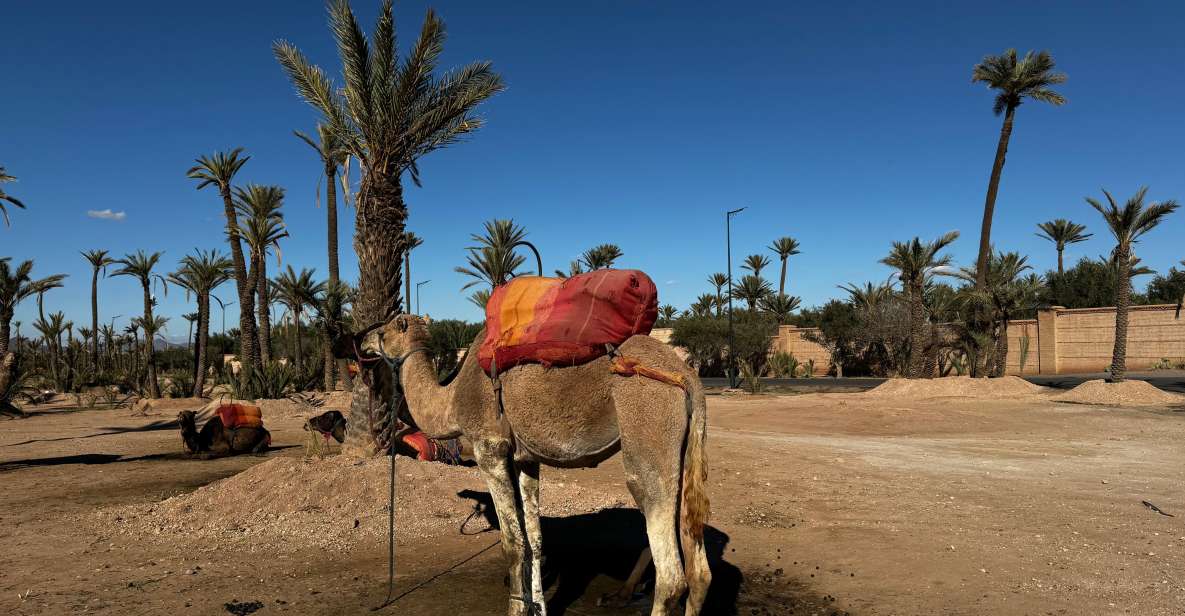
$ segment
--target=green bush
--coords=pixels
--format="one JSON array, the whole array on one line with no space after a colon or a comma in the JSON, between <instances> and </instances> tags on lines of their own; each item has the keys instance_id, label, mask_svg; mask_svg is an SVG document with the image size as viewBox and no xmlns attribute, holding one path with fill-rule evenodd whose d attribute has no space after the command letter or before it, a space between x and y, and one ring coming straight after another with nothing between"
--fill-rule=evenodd
<instances>
[{"instance_id":1,"label":"green bush","mask_svg":"<svg viewBox=\"0 0 1185 616\"><path fill-rule=\"evenodd\" d=\"M244 367L239 379L232 383L235 398L244 400L267 399L277 399L284 398L295 389L296 371L292 368L278 362L268 362L258 371Z\"/></svg>"},{"instance_id":2,"label":"green bush","mask_svg":"<svg viewBox=\"0 0 1185 616\"><path fill-rule=\"evenodd\" d=\"M684 348L688 352L690 362L697 370L700 376L721 376L725 374L726 354L729 344L729 329L727 317L706 316L689 316L675 320L671 338L671 344ZM744 362L749 362L750 366L757 374L761 374L765 369L773 339L777 332L777 322L773 317L756 311L738 310L734 313L735 350L738 368Z\"/></svg>"}]
</instances>

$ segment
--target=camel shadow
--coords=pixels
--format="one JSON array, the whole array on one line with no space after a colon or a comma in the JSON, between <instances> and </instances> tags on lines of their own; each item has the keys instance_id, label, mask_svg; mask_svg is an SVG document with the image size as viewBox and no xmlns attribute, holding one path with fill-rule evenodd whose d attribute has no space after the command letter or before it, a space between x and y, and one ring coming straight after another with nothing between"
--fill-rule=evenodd
<instances>
[{"instance_id":1,"label":"camel shadow","mask_svg":"<svg viewBox=\"0 0 1185 616\"><path fill-rule=\"evenodd\" d=\"M144 425L134 426L102 426L97 428L103 432L77 436L71 436L29 440L3 445L6 446L16 446L36 443L86 439L104 436L133 433L161 431L178 429L177 420L159 420Z\"/></svg>"},{"instance_id":2,"label":"camel shadow","mask_svg":"<svg viewBox=\"0 0 1185 616\"><path fill-rule=\"evenodd\" d=\"M78 454L65 456L7 461L0 463L0 472L4 472L33 467L41 467L76 464L81 465L102 465L115 463L151 461L178 461L223 458L232 456L214 456L203 458L184 452L168 452L135 456L126 456L118 454L104 454L98 453ZM261 457L266 456L268 452L283 450L298 447L295 445L270 446L267 451L256 454L238 454L242 456L252 456Z\"/></svg>"},{"instance_id":3,"label":"camel shadow","mask_svg":"<svg viewBox=\"0 0 1185 616\"><path fill-rule=\"evenodd\" d=\"M642 552L648 545L644 516L635 508L621 508L563 517L542 517L544 541L544 586L551 594L548 604L549 613L561 616L566 613L587 613L591 608L600 611L596 598L619 590L628 577ZM703 610L704 614L734 615L744 576L739 568L723 559L730 537L713 526L706 526L705 540L713 581ZM499 529L491 498L487 492L464 490L457 495L475 501L491 530ZM642 582L647 592L644 597L636 597L630 607L647 611L653 582L653 568L652 564ZM619 613L612 609L603 613Z\"/></svg>"}]
</instances>

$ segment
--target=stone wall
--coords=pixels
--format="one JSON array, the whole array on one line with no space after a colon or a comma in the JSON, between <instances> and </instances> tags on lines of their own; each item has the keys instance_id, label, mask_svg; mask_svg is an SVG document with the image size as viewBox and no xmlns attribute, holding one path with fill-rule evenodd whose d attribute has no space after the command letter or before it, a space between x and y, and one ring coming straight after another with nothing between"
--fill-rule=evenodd
<instances>
[{"instance_id":1,"label":"stone wall","mask_svg":"<svg viewBox=\"0 0 1185 616\"><path fill-rule=\"evenodd\" d=\"M1113 307L1081 309L1054 307L1039 312L1037 319L1011 321L1008 328L1009 345L1007 367L1008 374L1062 374L1104 371L1110 364L1114 338L1115 311ZM1178 318L1176 305L1132 306L1129 319L1127 363L1128 370L1145 370L1165 357L1173 362L1185 362L1185 314ZM829 354L825 348L807 339L807 335L815 329L784 325L779 327L777 335L773 341L772 350L792 353L800 362L815 361L815 375L827 375L831 369ZM668 343L671 335L670 328L656 328L651 335Z\"/></svg>"}]
</instances>

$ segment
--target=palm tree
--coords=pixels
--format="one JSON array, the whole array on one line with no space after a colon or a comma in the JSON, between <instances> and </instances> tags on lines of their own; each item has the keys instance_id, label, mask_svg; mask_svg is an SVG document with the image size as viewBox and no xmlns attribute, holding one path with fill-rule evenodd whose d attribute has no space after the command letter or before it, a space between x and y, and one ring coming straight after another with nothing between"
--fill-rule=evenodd
<instances>
[{"instance_id":1,"label":"palm tree","mask_svg":"<svg viewBox=\"0 0 1185 616\"><path fill-rule=\"evenodd\" d=\"M894 287L888 283L883 283L876 285L867 281L863 287L851 283L837 286L849 294L849 301L854 307L869 310L874 309L894 295Z\"/></svg>"},{"instance_id":2,"label":"palm tree","mask_svg":"<svg viewBox=\"0 0 1185 616\"><path fill-rule=\"evenodd\" d=\"M1173 200L1144 204L1147 187L1142 187L1120 207L1109 192L1103 190L1107 205L1087 196L1086 201L1103 216L1116 241L1116 247L1111 255L1119 270L1116 297L1116 315L1113 354L1110 370L1112 383L1125 381L1126 364L1127 329L1131 299L1131 274L1133 263L1132 247L1142 236L1155 227L1168 215L1178 209L1178 203Z\"/></svg>"},{"instance_id":3,"label":"palm tree","mask_svg":"<svg viewBox=\"0 0 1185 616\"><path fill-rule=\"evenodd\" d=\"M403 196L402 176L405 171L418 187L420 180L418 161L423 155L455 143L484 124L473 112L478 105L503 89L502 81L487 62L474 63L439 77L433 75L443 49L445 27L432 9L427 12L419 37L404 60L397 59L391 0L383 0L373 35L367 40L347 0L334 0L330 6L330 24L343 66L344 86L335 86L322 69L313 65L292 43L278 40L273 46L274 53L301 97L322 114L322 120L348 153L359 160L363 173L358 197L354 244L359 260L359 301L355 309L358 321L369 324L398 313L400 305L400 264L406 250L402 239L407 211Z\"/></svg>"},{"instance_id":4,"label":"palm tree","mask_svg":"<svg viewBox=\"0 0 1185 616\"><path fill-rule=\"evenodd\" d=\"M789 257L800 254L798 241L790 237L783 237L774 241L768 248L777 255L781 263L781 269L778 295L784 295L787 275L788 261Z\"/></svg>"},{"instance_id":5,"label":"palm tree","mask_svg":"<svg viewBox=\"0 0 1185 616\"><path fill-rule=\"evenodd\" d=\"M1021 277L1023 273L1032 269L1027 263L1027 258L1015 252L996 252L989 258L985 289L973 286L979 275L973 268L962 268L955 276L972 284L963 289L964 301L975 307L983 307L990 314L991 332L990 343L982 371L988 376L1003 376L1006 368L1008 349L1008 323L1021 310L1035 307L1038 293L1043 284L1038 276Z\"/></svg>"},{"instance_id":6,"label":"palm tree","mask_svg":"<svg viewBox=\"0 0 1185 616\"><path fill-rule=\"evenodd\" d=\"M129 276L138 280L142 286L143 296L143 318L139 320L139 326L145 330L146 338L145 352L146 356L147 388L149 398L160 398L160 392L157 376L153 337L158 329L154 328L159 321L153 317L153 308L155 301L151 292L151 287L154 280L161 282L167 292L167 279L152 272L163 253L159 251L148 255L143 249L134 254L127 254L114 262L122 266L111 274L115 276Z\"/></svg>"},{"instance_id":7,"label":"palm tree","mask_svg":"<svg viewBox=\"0 0 1185 616\"><path fill-rule=\"evenodd\" d=\"M423 244L423 240L412 232L405 232L404 243L406 250L404 257L405 306L405 312L411 313L411 280L410 257L411 251Z\"/></svg>"},{"instance_id":8,"label":"palm tree","mask_svg":"<svg viewBox=\"0 0 1185 616\"><path fill-rule=\"evenodd\" d=\"M759 254L753 254L748 256L747 256L741 267L746 270L751 271L754 276L759 277L761 276L761 270L770 265L771 261L765 255Z\"/></svg>"},{"instance_id":9,"label":"palm tree","mask_svg":"<svg viewBox=\"0 0 1185 616\"><path fill-rule=\"evenodd\" d=\"M269 280L267 276L266 261L269 249L274 248L279 262L279 240L288 236L281 211L285 190L278 186L250 184L244 188L235 188L236 208L240 217L239 232L251 250L251 269L247 279L256 287L258 315L258 335L261 363L268 363L271 358L271 338Z\"/></svg>"},{"instance_id":10,"label":"palm tree","mask_svg":"<svg viewBox=\"0 0 1185 616\"><path fill-rule=\"evenodd\" d=\"M66 275L58 274L39 279L33 279L31 275L34 264L31 260L22 261L15 269L10 267L10 260L4 257L0 262L0 361L8 353L11 334L12 321L16 307L20 302L33 296L38 296L51 289L61 287Z\"/></svg>"},{"instance_id":11,"label":"palm tree","mask_svg":"<svg viewBox=\"0 0 1185 616\"><path fill-rule=\"evenodd\" d=\"M754 274L750 274L743 277L733 290L733 295L734 299L745 300L748 304L749 310L756 310L758 302L772 293L772 290L768 282Z\"/></svg>"},{"instance_id":12,"label":"palm tree","mask_svg":"<svg viewBox=\"0 0 1185 616\"><path fill-rule=\"evenodd\" d=\"M622 257L623 253L617 245L613 244L601 244L585 251L581 256L579 262L585 266L589 271L600 269L611 268L616 260Z\"/></svg>"},{"instance_id":13,"label":"palm tree","mask_svg":"<svg viewBox=\"0 0 1185 616\"><path fill-rule=\"evenodd\" d=\"M1037 235L1055 243L1057 252L1058 274L1064 274L1063 252L1068 244L1083 242L1094 235L1086 232L1086 226L1060 218L1037 224L1040 231Z\"/></svg>"},{"instance_id":14,"label":"palm tree","mask_svg":"<svg viewBox=\"0 0 1185 616\"><path fill-rule=\"evenodd\" d=\"M770 294L759 300L759 306L764 310L774 316L779 324L786 324L792 312L800 306L801 302L801 298L793 296L788 296L781 294L774 295Z\"/></svg>"},{"instance_id":15,"label":"palm tree","mask_svg":"<svg viewBox=\"0 0 1185 616\"><path fill-rule=\"evenodd\" d=\"M660 307L659 312L659 318L665 323L669 325L675 318L678 312L677 308L669 304L667 304Z\"/></svg>"},{"instance_id":16,"label":"palm tree","mask_svg":"<svg viewBox=\"0 0 1185 616\"><path fill-rule=\"evenodd\" d=\"M240 313L240 360L244 367L262 368L257 330L254 311L254 297L257 291L255 281L249 280L246 262L242 248L235 204L232 192L232 184L234 177L250 157L241 155L243 148L239 147L229 152L218 152L211 156L202 156L195 160L196 165L187 171L187 177L201 181L197 186L199 190L208 186L216 186L223 202L226 221L227 237L233 261ZM246 377L248 371L244 370L242 375Z\"/></svg>"},{"instance_id":17,"label":"palm tree","mask_svg":"<svg viewBox=\"0 0 1185 616\"><path fill-rule=\"evenodd\" d=\"M880 262L897 270L910 305L910 348L909 361L906 377L911 378L923 378L927 334L924 298L924 290L926 279L938 269L948 266L951 262L951 256L938 254L957 239L959 235L957 231L952 231L930 242L923 242L916 237L906 242L893 242L890 253Z\"/></svg>"},{"instance_id":18,"label":"palm tree","mask_svg":"<svg viewBox=\"0 0 1185 616\"><path fill-rule=\"evenodd\" d=\"M690 307L690 311L693 315L701 317L707 317L712 315L713 308L718 306L716 298L709 294L702 294L697 299Z\"/></svg>"},{"instance_id":19,"label":"palm tree","mask_svg":"<svg viewBox=\"0 0 1185 616\"><path fill-rule=\"evenodd\" d=\"M492 293L490 289L479 289L472 293L468 299L472 303L484 311Z\"/></svg>"},{"instance_id":20,"label":"palm tree","mask_svg":"<svg viewBox=\"0 0 1185 616\"><path fill-rule=\"evenodd\" d=\"M317 154L322 163L326 181L327 241L327 245L330 283L339 282L338 231L336 196L336 184L338 169L346 161L346 152L342 147L334 132L323 123L318 123L316 129L318 141L300 131L294 131L295 135L311 147Z\"/></svg>"},{"instance_id":21,"label":"palm tree","mask_svg":"<svg viewBox=\"0 0 1185 616\"><path fill-rule=\"evenodd\" d=\"M1064 97L1050 87L1066 82L1066 74L1054 72L1055 63L1051 55L1046 51L1026 53L1023 58L1019 58L1016 49L1009 49L1000 55L989 55L973 68L972 83L981 82L997 92L993 108L994 115L1004 117L986 196L976 269L980 276L975 285L983 289L986 282L987 264L991 251L990 233L999 183L1012 131L1016 110L1026 98L1059 106L1066 102Z\"/></svg>"},{"instance_id":22,"label":"palm tree","mask_svg":"<svg viewBox=\"0 0 1185 616\"><path fill-rule=\"evenodd\" d=\"M115 263L114 259L110 258L107 250L91 250L80 253L91 264L92 268L91 306L92 310L92 331L98 332L98 303L97 286L100 269L105 271L106 267ZM92 361L97 368L99 360L99 352L98 337L94 335L91 339L91 349Z\"/></svg>"},{"instance_id":23,"label":"palm tree","mask_svg":"<svg viewBox=\"0 0 1185 616\"><path fill-rule=\"evenodd\" d=\"M726 274L717 272L713 274L708 278L708 282L715 288L716 302L717 309L716 314L717 317L721 316L724 304L723 288L727 286L729 280Z\"/></svg>"},{"instance_id":24,"label":"palm tree","mask_svg":"<svg viewBox=\"0 0 1185 616\"><path fill-rule=\"evenodd\" d=\"M303 268L298 275L289 264L287 268L272 283L276 298L288 308L292 315L295 331L294 363L298 372L303 370L303 359L301 333L301 325L304 308L308 306L314 306L318 296L325 292L326 286L325 282L313 282L314 270Z\"/></svg>"},{"instance_id":25,"label":"palm tree","mask_svg":"<svg viewBox=\"0 0 1185 616\"><path fill-rule=\"evenodd\" d=\"M179 269L169 275L169 281L195 294L197 302L197 331L195 349L194 387L192 397L202 397L204 393L204 382L208 367L209 343L209 328L211 317L211 307L210 300L213 290L233 277L233 261L215 250L205 251L198 250L182 259Z\"/></svg>"},{"instance_id":26,"label":"palm tree","mask_svg":"<svg viewBox=\"0 0 1185 616\"><path fill-rule=\"evenodd\" d=\"M14 182L17 178L7 173L5 167L0 166L0 214L3 218L6 226L10 226L10 222L5 205L6 202L18 208L25 209L26 206L18 199L8 194L3 190L2 185L6 183ZM3 354L0 354L0 359L3 359Z\"/></svg>"},{"instance_id":27,"label":"palm tree","mask_svg":"<svg viewBox=\"0 0 1185 616\"><path fill-rule=\"evenodd\" d=\"M562 270L558 269L554 270L556 277L565 278L573 277L584 273L583 265L580 260L575 260L570 262L569 269L566 273Z\"/></svg>"},{"instance_id":28,"label":"palm tree","mask_svg":"<svg viewBox=\"0 0 1185 616\"><path fill-rule=\"evenodd\" d=\"M492 289L519 275L518 269L525 263L526 258L514 252L515 247L526 242L527 230L510 220L497 219L484 223L485 235L472 234L470 238L479 245L468 248L467 267L457 266L454 271L474 278L460 289L464 290L484 282ZM484 307L484 300L480 305Z\"/></svg>"}]
</instances>

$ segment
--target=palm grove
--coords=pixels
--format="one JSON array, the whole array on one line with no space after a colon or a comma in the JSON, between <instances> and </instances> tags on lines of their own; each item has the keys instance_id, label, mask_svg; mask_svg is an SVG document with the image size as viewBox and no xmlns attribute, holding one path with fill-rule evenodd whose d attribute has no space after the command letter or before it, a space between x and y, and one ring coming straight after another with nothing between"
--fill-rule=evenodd
<instances>
[{"instance_id":1,"label":"palm grove","mask_svg":"<svg viewBox=\"0 0 1185 616\"><path fill-rule=\"evenodd\" d=\"M65 275L35 275L33 262L0 257L0 410L16 413L12 401L46 388L81 394L88 385L147 396L202 396L221 383L239 397L272 397L307 388L331 389L350 376L329 351L332 328L366 326L409 308L411 254L424 240L406 230L409 210L403 182L422 183L418 162L428 153L454 145L483 126L476 109L504 88L490 62L477 62L443 73L438 68L445 39L444 23L430 10L406 55L397 54L391 2L384 0L370 35L365 34L346 0L331 3L329 24L342 66L339 84L287 40L272 47L281 68L317 116L313 131L294 133L316 156L309 172L325 185L327 279L318 279L315 270L279 264L280 248L290 232L284 221L285 190L276 185L241 183L237 178L251 159L241 147L199 156L186 174L222 213L226 246L193 251L170 266L161 252L88 250L81 255L91 270L91 315L80 327L60 312L44 312L45 297L65 283ZM1090 198L1116 243L1110 255L1064 267L1064 251L1091 236L1084 225L1060 218L1040 224L1037 231L1056 248L1057 269L1038 277L1025 255L993 249L991 227L1006 156L1019 109L1026 100L1061 106L1066 101L1052 88L1065 81L1047 52L1020 54L1013 49L975 65L972 79L996 92L993 111L1004 119L988 183L976 264L954 268L946 251L958 234L894 242L882 262L897 271L890 282L841 285L846 298L802 310L800 298L787 293L801 245L792 237L775 238L766 248L745 258L739 278L721 272L708 276L706 292L684 310L662 305L659 325L673 327L672 341L686 348L702 375L721 374L733 359L751 374L799 374L794 358L769 353L769 342L779 323L818 327L814 338L830 351L837 372L916 376L957 373L1002 375L1008 351L1007 322L1048 303L1072 307L1114 305L1118 308L1112 376L1123 379L1128 306L1142 302L1178 302L1185 291L1185 274L1175 269L1154 278L1143 295L1132 292L1131 278L1148 273L1134 253L1138 241L1178 207L1174 201L1149 202L1143 189L1127 200ZM472 302L483 307L494 287L515 276L542 271L542 261L523 227L506 218L488 221L456 270L470 280L464 286ZM141 312L120 329L102 319L100 283L109 276L131 280L143 299ZM455 365L456 351L474 338L480 325L447 320L432 325L433 358L442 374ZM356 286L342 279L338 263L338 188L355 206L353 245L360 265ZM171 289L193 301L184 348L159 344L167 330L180 331L182 323L156 313L158 297ZM594 245L555 275L569 276L614 265L625 255L615 243ZM0 215L27 207L4 187L17 179L0 166ZM383 421L361 405L351 410L352 439L371 436L358 431ZM14 312L22 302L37 302L36 319L23 330ZM237 305L238 326L225 329L225 308ZM355 192L348 178L354 164L361 171ZM214 301L222 313L222 328L215 327ZM735 337L728 339L728 316L734 317ZM239 370L222 358L235 354Z\"/></svg>"}]
</instances>

